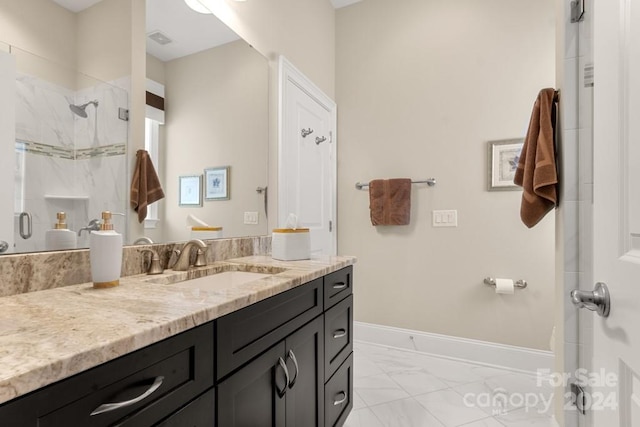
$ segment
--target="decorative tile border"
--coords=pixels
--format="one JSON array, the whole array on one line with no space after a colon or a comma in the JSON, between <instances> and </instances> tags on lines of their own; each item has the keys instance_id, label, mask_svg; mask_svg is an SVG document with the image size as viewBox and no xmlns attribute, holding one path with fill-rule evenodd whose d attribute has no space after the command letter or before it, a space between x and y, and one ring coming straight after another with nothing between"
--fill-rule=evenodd
<instances>
[{"instance_id":1,"label":"decorative tile border","mask_svg":"<svg viewBox=\"0 0 640 427\"><path fill-rule=\"evenodd\" d=\"M113 144L111 145L101 146L93 148L79 149L75 150L76 160L81 160L99 157L109 157L122 155L126 155L126 144Z\"/></svg>"},{"instance_id":2,"label":"decorative tile border","mask_svg":"<svg viewBox=\"0 0 640 427\"><path fill-rule=\"evenodd\" d=\"M56 146L30 141L17 139L15 145L16 151L38 155L39 155L70 160L74 160L74 149L61 146Z\"/></svg>"},{"instance_id":3,"label":"decorative tile border","mask_svg":"<svg viewBox=\"0 0 640 427\"><path fill-rule=\"evenodd\" d=\"M15 145L16 151L37 155L41 155L51 157L70 160L82 160L94 158L118 156L126 154L126 143L108 145L96 147L80 149L76 149L68 147L56 146L25 140L17 139Z\"/></svg>"}]
</instances>

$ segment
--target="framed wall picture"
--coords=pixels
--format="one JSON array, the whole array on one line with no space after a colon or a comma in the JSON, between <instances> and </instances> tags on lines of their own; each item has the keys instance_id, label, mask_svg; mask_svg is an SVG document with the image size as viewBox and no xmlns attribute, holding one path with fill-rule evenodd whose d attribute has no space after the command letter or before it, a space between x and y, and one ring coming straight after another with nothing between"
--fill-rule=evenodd
<instances>
[{"instance_id":1,"label":"framed wall picture","mask_svg":"<svg viewBox=\"0 0 640 427\"><path fill-rule=\"evenodd\" d=\"M179 176L179 206L202 206L202 175Z\"/></svg>"},{"instance_id":2,"label":"framed wall picture","mask_svg":"<svg viewBox=\"0 0 640 427\"><path fill-rule=\"evenodd\" d=\"M209 201L216 200L230 200L230 187L229 183L230 177L230 166L224 166L222 167L208 168L204 170L205 182L205 200Z\"/></svg>"},{"instance_id":3,"label":"framed wall picture","mask_svg":"<svg viewBox=\"0 0 640 427\"><path fill-rule=\"evenodd\" d=\"M513 181L524 142L523 138L515 139L492 141L488 141L488 191L494 191L517 190L522 188L515 185Z\"/></svg>"}]
</instances>

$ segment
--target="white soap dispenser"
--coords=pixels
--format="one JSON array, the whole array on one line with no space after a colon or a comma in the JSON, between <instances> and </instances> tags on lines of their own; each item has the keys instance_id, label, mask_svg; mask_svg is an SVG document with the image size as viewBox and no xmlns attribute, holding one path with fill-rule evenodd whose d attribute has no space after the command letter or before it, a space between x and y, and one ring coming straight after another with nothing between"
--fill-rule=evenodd
<instances>
[{"instance_id":1,"label":"white soap dispenser","mask_svg":"<svg viewBox=\"0 0 640 427\"><path fill-rule=\"evenodd\" d=\"M54 229L48 230L45 233L45 250L62 250L77 249L77 237L75 232L68 230L66 222L66 216L65 212L57 212L57 222L54 226Z\"/></svg>"},{"instance_id":2,"label":"white soap dispenser","mask_svg":"<svg viewBox=\"0 0 640 427\"><path fill-rule=\"evenodd\" d=\"M92 279L94 288L106 288L118 286L121 273L123 250L123 242L122 235L116 232L111 222L112 214L107 210L102 213L102 222L100 231L92 231L90 235L90 259Z\"/></svg>"}]
</instances>

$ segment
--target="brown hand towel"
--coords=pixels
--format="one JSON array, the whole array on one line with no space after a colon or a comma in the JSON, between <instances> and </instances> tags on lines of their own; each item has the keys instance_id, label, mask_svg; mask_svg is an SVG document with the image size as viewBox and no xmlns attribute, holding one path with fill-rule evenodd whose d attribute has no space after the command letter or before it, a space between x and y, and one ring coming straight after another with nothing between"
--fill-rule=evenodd
<instances>
[{"instance_id":1,"label":"brown hand towel","mask_svg":"<svg viewBox=\"0 0 640 427\"><path fill-rule=\"evenodd\" d=\"M519 160L514 179L515 184L523 187L523 191L520 214L522 222L529 228L534 226L550 211L557 205L557 186L558 182L554 142L555 110L555 89L548 88L540 91L533 108L528 130Z\"/></svg>"},{"instance_id":2,"label":"brown hand towel","mask_svg":"<svg viewBox=\"0 0 640 427\"><path fill-rule=\"evenodd\" d=\"M411 197L411 179L402 179L374 180L369 183L370 210L371 223L375 226L382 225L408 225L410 221Z\"/></svg>"},{"instance_id":3,"label":"brown hand towel","mask_svg":"<svg viewBox=\"0 0 640 427\"><path fill-rule=\"evenodd\" d=\"M137 212L139 222L142 223L147 215L147 206L152 203L164 198L164 193L152 162L148 153L146 150L138 150L136 156L136 163L131 185L130 195L131 201L131 207Z\"/></svg>"}]
</instances>

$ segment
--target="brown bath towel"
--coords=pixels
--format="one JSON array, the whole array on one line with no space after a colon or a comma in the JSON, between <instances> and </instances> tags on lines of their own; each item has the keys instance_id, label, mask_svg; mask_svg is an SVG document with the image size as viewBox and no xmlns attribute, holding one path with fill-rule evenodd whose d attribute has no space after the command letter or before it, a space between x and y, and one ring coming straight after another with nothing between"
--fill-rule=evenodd
<instances>
[{"instance_id":1,"label":"brown bath towel","mask_svg":"<svg viewBox=\"0 0 640 427\"><path fill-rule=\"evenodd\" d=\"M136 163L131 185L130 195L131 199L131 207L137 212L139 222L142 223L147 215L147 206L152 203L164 198L164 194L158 177L147 150L138 150L136 156Z\"/></svg>"},{"instance_id":2,"label":"brown bath towel","mask_svg":"<svg viewBox=\"0 0 640 427\"><path fill-rule=\"evenodd\" d=\"M408 225L410 221L411 197L411 180L403 178L402 179L374 180L369 183L370 212L371 222L373 226L384 225Z\"/></svg>"},{"instance_id":3,"label":"brown bath towel","mask_svg":"<svg viewBox=\"0 0 640 427\"><path fill-rule=\"evenodd\" d=\"M523 187L523 191L520 214L522 222L529 228L534 226L550 211L557 205L557 186L558 182L554 141L555 129L555 103L556 93L554 89L548 88L540 91L534 105L528 130L515 174L514 183Z\"/></svg>"}]
</instances>

